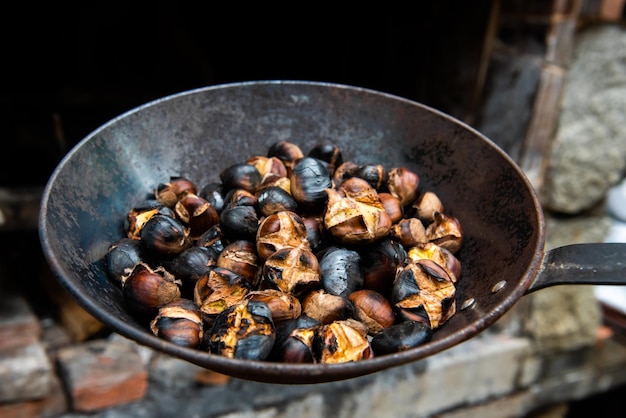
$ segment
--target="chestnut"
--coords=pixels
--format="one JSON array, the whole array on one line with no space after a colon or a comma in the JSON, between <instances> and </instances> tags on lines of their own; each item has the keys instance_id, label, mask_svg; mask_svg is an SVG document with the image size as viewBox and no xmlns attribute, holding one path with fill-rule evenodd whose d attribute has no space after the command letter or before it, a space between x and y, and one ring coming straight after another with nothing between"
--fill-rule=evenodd
<instances>
[{"instance_id":1,"label":"chestnut","mask_svg":"<svg viewBox=\"0 0 626 418\"><path fill-rule=\"evenodd\" d=\"M124 220L124 230L128 238L140 240L141 230L147 221L155 214L160 214L172 217L175 217L175 213L172 209L153 199L148 199L129 210Z\"/></svg>"},{"instance_id":2,"label":"chestnut","mask_svg":"<svg viewBox=\"0 0 626 418\"><path fill-rule=\"evenodd\" d=\"M282 161L287 170L287 176L289 176L298 161L304 157L304 154L302 150L297 144L287 141L277 141L270 145L267 153L267 157L276 157Z\"/></svg>"},{"instance_id":3,"label":"chestnut","mask_svg":"<svg viewBox=\"0 0 626 418\"><path fill-rule=\"evenodd\" d=\"M387 186L387 174L386 170L383 165L379 164L367 164L359 166L359 167L354 176L361 178L365 180L369 183L371 187L378 191L386 190Z\"/></svg>"},{"instance_id":4,"label":"chestnut","mask_svg":"<svg viewBox=\"0 0 626 418\"><path fill-rule=\"evenodd\" d=\"M360 327L358 322L353 320L339 320L319 327L315 335L313 343L313 350L316 356L316 361L323 364L333 364L357 361L368 359L373 357L373 351L365 333L364 328Z\"/></svg>"},{"instance_id":5,"label":"chestnut","mask_svg":"<svg viewBox=\"0 0 626 418\"><path fill-rule=\"evenodd\" d=\"M231 241L238 240L254 240L259 226L259 219L255 208L252 206L242 205L244 206L235 206L224 208L220 215L220 223L221 229L226 238Z\"/></svg>"},{"instance_id":6,"label":"chestnut","mask_svg":"<svg viewBox=\"0 0 626 418\"><path fill-rule=\"evenodd\" d=\"M272 350L275 339L275 327L272 321L270 308L263 302L255 300L245 300L231 306L218 315L208 333L208 346L209 352L231 358L254 360L265 360Z\"/></svg>"},{"instance_id":7,"label":"chestnut","mask_svg":"<svg viewBox=\"0 0 626 418\"><path fill-rule=\"evenodd\" d=\"M332 294L322 289L318 289L309 292L302 297L301 306L302 304L302 312L308 316L326 325L332 321L345 319L353 317L354 313L354 307L350 300L346 297Z\"/></svg>"},{"instance_id":8,"label":"chestnut","mask_svg":"<svg viewBox=\"0 0 626 418\"><path fill-rule=\"evenodd\" d=\"M232 189L224 196L224 203L223 210L237 206L255 206L257 202L256 195L246 190L242 189Z\"/></svg>"},{"instance_id":9,"label":"chestnut","mask_svg":"<svg viewBox=\"0 0 626 418\"><path fill-rule=\"evenodd\" d=\"M393 225L398 222L404 217L404 209L400 201L400 199L394 196L387 192L379 192L378 195L380 199L385 210L389 216Z\"/></svg>"},{"instance_id":10,"label":"chestnut","mask_svg":"<svg viewBox=\"0 0 626 418\"><path fill-rule=\"evenodd\" d=\"M274 289L266 289L262 290L252 291L246 295L246 299L259 300L265 302L268 306L271 312L273 321L275 325L285 321L298 318L301 314L301 305L300 300L291 294Z\"/></svg>"},{"instance_id":11,"label":"chestnut","mask_svg":"<svg viewBox=\"0 0 626 418\"><path fill-rule=\"evenodd\" d=\"M275 252L280 249L287 247L302 247L309 249L309 245L306 227L301 217L294 212L290 211L279 211L263 219L259 226L256 236L256 245L257 253L261 259L265 260Z\"/></svg>"},{"instance_id":12,"label":"chestnut","mask_svg":"<svg viewBox=\"0 0 626 418\"><path fill-rule=\"evenodd\" d=\"M287 177L288 174L285 165L282 160L275 156L270 157L258 155L257 156L253 156L247 159L245 163L252 165L258 170L261 175L262 179L269 175L274 175L282 177Z\"/></svg>"},{"instance_id":13,"label":"chestnut","mask_svg":"<svg viewBox=\"0 0 626 418\"><path fill-rule=\"evenodd\" d=\"M140 241L124 237L110 245L105 256L106 262L106 269L108 276L116 282L121 283L123 277L129 274L137 263L144 260L144 251L142 243Z\"/></svg>"},{"instance_id":14,"label":"chestnut","mask_svg":"<svg viewBox=\"0 0 626 418\"><path fill-rule=\"evenodd\" d=\"M252 165L244 163L238 163L230 166L223 170L220 174L220 178L223 188L226 193L232 189L243 189L251 193L254 193L261 182L262 178L258 170Z\"/></svg>"},{"instance_id":15,"label":"chestnut","mask_svg":"<svg viewBox=\"0 0 626 418\"><path fill-rule=\"evenodd\" d=\"M168 182L158 184L154 192L155 197L157 201L171 208L173 208L178 200L187 193L197 194L197 187L195 183L189 179L181 176L171 176Z\"/></svg>"},{"instance_id":16,"label":"chestnut","mask_svg":"<svg viewBox=\"0 0 626 418\"><path fill-rule=\"evenodd\" d=\"M419 321L404 321L385 328L373 336L370 343L373 351L376 356L395 353L410 349L416 347L429 341L432 337L433 331L429 326Z\"/></svg>"},{"instance_id":17,"label":"chestnut","mask_svg":"<svg viewBox=\"0 0 626 418\"><path fill-rule=\"evenodd\" d=\"M343 182L348 179L357 176L360 166L355 163L350 161L346 161L337 167L332 175L332 181L334 188L340 187Z\"/></svg>"},{"instance_id":18,"label":"chestnut","mask_svg":"<svg viewBox=\"0 0 626 418\"><path fill-rule=\"evenodd\" d=\"M189 234L190 234L189 228L180 221L170 216L159 214L155 214L147 220L140 233L140 238L147 249L157 254L164 256L176 256L192 244Z\"/></svg>"},{"instance_id":19,"label":"chestnut","mask_svg":"<svg viewBox=\"0 0 626 418\"><path fill-rule=\"evenodd\" d=\"M209 324L213 323L215 317L229 307L243 300L248 293L252 290L252 287L246 278L228 269L219 267L212 267L201 277L196 282L193 291L193 297L194 301L199 307L204 320Z\"/></svg>"},{"instance_id":20,"label":"chestnut","mask_svg":"<svg viewBox=\"0 0 626 418\"><path fill-rule=\"evenodd\" d=\"M203 340L203 323L199 308L193 301L185 298L179 298L159 308L157 315L150 323L150 328L153 334L158 337L178 345L190 348L198 348Z\"/></svg>"},{"instance_id":21,"label":"chestnut","mask_svg":"<svg viewBox=\"0 0 626 418\"><path fill-rule=\"evenodd\" d=\"M293 169L290 176L291 188L291 194L298 204L307 209L321 209L327 201L326 189L331 188L332 184L331 178L328 169L320 160L310 157L305 157L300 159Z\"/></svg>"},{"instance_id":22,"label":"chestnut","mask_svg":"<svg viewBox=\"0 0 626 418\"><path fill-rule=\"evenodd\" d=\"M426 230L422 222L416 218L405 218L392 225L390 232L390 236L406 247L411 247L420 243L428 242L428 239L426 235Z\"/></svg>"},{"instance_id":23,"label":"chestnut","mask_svg":"<svg viewBox=\"0 0 626 418\"><path fill-rule=\"evenodd\" d=\"M447 249L453 253L457 252L461 248L463 237L462 228L459 220L455 217L437 212L434 215L434 221L426 227L426 234L429 241Z\"/></svg>"},{"instance_id":24,"label":"chestnut","mask_svg":"<svg viewBox=\"0 0 626 418\"><path fill-rule=\"evenodd\" d=\"M213 248L209 247L192 246L184 250L173 259L169 266L169 271L185 284L188 283L192 284L196 282L198 278L204 275L209 271L210 267L216 265L219 254Z\"/></svg>"},{"instance_id":25,"label":"chestnut","mask_svg":"<svg viewBox=\"0 0 626 418\"><path fill-rule=\"evenodd\" d=\"M297 203L290 193L289 193L279 186L267 186L256 193L256 210L263 216L268 216L281 211L289 211L293 212L297 211L298 207Z\"/></svg>"},{"instance_id":26,"label":"chestnut","mask_svg":"<svg viewBox=\"0 0 626 418\"><path fill-rule=\"evenodd\" d=\"M258 271L260 266L260 262L254 241L244 240L239 240L229 243L219 255L216 264L216 266L228 269L244 277L251 285L256 286L258 282Z\"/></svg>"},{"instance_id":27,"label":"chestnut","mask_svg":"<svg viewBox=\"0 0 626 418\"><path fill-rule=\"evenodd\" d=\"M354 317L365 324L368 328L368 333L373 335L390 326L395 323L395 316L393 307L389 301L381 294L373 290L367 289L362 289L351 293L348 298L354 306Z\"/></svg>"},{"instance_id":28,"label":"chestnut","mask_svg":"<svg viewBox=\"0 0 626 418\"><path fill-rule=\"evenodd\" d=\"M420 179L418 174L404 167L395 167L388 171L387 182L387 187L390 193L400 199L402 206L406 207L412 203L417 197Z\"/></svg>"},{"instance_id":29,"label":"chestnut","mask_svg":"<svg viewBox=\"0 0 626 418\"><path fill-rule=\"evenodd\" d=\"M397 268L405 263L407 257L407 253L404 247L398 242L387 237L362 250L361 264L364 280L364 288L375 290L387 297L388 297L395 277Z\"/></svg>"},{"instance_id":30,"label":"chestnut","mask_svg":"<svg viewBox=\"0 0 626 418\"><path fill-rule=\"evenodd\" d=\"M278 289L284 292L293 294L298 297L319 286L320 278L320 270L319 263L316 257L310 250L300 247L286 247L276 251L266 259L262 267L261 282L261 289L270 288Z\"/></svg>"},{"instance_id":31,"label":"chestnut","mask_svg":"<svg viewBox=\"0 0 626 418\"><path fill-rule=\"evenodd\" d=\"M313 344L317 332L317 328L313 327L307 328L296 328L283 340L278 344L277 342L273 352L273 359L277 361L288 363L314 363L316 357L314 351Z\"/></svg>"},{"instance_id":32,"label":"chestnut","mask_svg":"<svg viewBox=\"0 0 626 418\"><path fill-rule=\"evenodd\" d=\"M198 191L198 195L208 201L218 213L223 209L224 203L224 198L223 185L219 182L210 182L205 185Z\"/></svg>"},{"instance_id":33,"label":"chestnut","mask_svg":"<svg viewBox=\"0 0 626 418\"><path fill-rule=\"evenodd\" d=\"M187 193L179 199L174 208L177 218L181 220L189 229L189 235L192 240L197 238L211 227L219 222L219 214L208 201L197 195L192 193Z\"/></svg>"},{"instance_id":34,"label":"chestnut","mask_svg":"<svg viewBox=\"0 0 626 418\"><path fill-rule=\"evenodd\" d=\"M354 177L344 181L338 190L326 189L328 200L324 216L324 225L326 229L338 242L346 244L361 244L370 243L388 235L392 223L380 200L376 191L363 179Z\"/></svg>"},{"instance_id":35,"label":"chestnut","mask_svg":"<svg viewBox=\"0 0 626 418\"><path fill-rule=\"evenodd\" d=\"M442 266L446 271L453 282L457 281L461 274L462 268L461 263L451 251L443 247L441 247L431 242L417 244L410 248L407 252L408 257L412 260L415 261L423 259L429 259Z\"/></svg>"},{"instance_id":36,"label":"chestnut","mask_svg":"<svg viewBox=\"0 0 626 418\"><path fill-rule=\"evenodd\" d=\"M201 235L195 242L196 246L211 248L213 252L218 254L222 251L224 247L224 243L225 239L219 223L210 228Z\"/></svg>"},{"instance_id":37,"label":"chestnut","mask_svg":"<svg viewBox=\"0 0 626 418\"><path fill-rule=\"evenodd\" d=\"M159 308L179 298L181 294L179 287L181 283L171 274L161 267L153 269L144 262L138 262L130 273L122 278L122 293L124 302L132 312L142 315L154 315Z\"/></svg>"},{"instance_id":38,"label":"chestnut","mask_svg":"<svg viewBox=\"0 0 626 418\"><path fill-rule=\"evenodd\" d=\"M442 203L437 194L431 191L426 191L412 204L412 208L415 212L415 216L420 219L426 224L427 224L435 220L435 213L444 213L444 208Z\"/></svg>"},{"instance_id":39,"label":"chestnut","mask_svg":"<svg viewBox=\"0 0 626 418\"><path fill-rule=\"evenodd\" d=\"M345 297L357 290L362 288L364 283L364 278L361 269L361 259L360 254L356 251L351 249L335 246L330 246L323 250L319 259L319 263L321 276L321 285L323 289L332 294Z\"/></svg>"},{"instance_id":40,"label":"chestnut","mask_svg":"<svg viewBox=\"0 0 626 418\"><path fill-rule=\"evenodd\" d=\"M312 148L310 150L308 154L309 157L313 157L326 163L328 170L331 175L335 172L336 168L343 164L343 159L341 151L339 147L334 143L325 141L317 144Z\"/></svg>"},{"instance_id":41,"label":"chestnut","mask_svg":"<svg viewBox=\"0 0 626 418\"><path fill-rule=\"evenodd\" d=\"M447 321L456 311L455 298L456 290L453 281L443 279L439 275L443 268L432 275L433 271L427 263L415 262L410 262L405 266L399 267L394 282L392 291L391 302L398 311L401 318L405 320L413 320L423 322L433 329L437 328Z\"/></svg>"}]
</instances>

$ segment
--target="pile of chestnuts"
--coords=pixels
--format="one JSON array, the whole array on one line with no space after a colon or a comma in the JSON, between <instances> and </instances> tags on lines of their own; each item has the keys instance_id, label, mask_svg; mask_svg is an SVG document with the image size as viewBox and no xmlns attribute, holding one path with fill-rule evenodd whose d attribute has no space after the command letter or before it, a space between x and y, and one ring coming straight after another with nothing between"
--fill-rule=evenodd
<instances>
[{"instance_id":1,"label":"pile of chestnuts","mask_svg":"<svg viewBox=\"0 0 626 418\"><path fill-rule=\"evenodd\" d=\"M158 337L179 345L233 358L299 363L338 363L361 360L413 348L430 340L434 331L455 314L455 289L462 267L455 254L462 244L462 229L458 219L448 214L434 191L419 191L419 174L402 167L386 167L376 163L360 165L344 159L339 148L331 143L319 143L306 154L295 143L279 141L270 146L266 155L256 155L222 170L216 182L199 185L189 178L175 177L157 185L145 201L129 209L124 222L124 236L110 246L105 258L108 276L120 286L126 308Z\"/></svg>"}]
</instances>

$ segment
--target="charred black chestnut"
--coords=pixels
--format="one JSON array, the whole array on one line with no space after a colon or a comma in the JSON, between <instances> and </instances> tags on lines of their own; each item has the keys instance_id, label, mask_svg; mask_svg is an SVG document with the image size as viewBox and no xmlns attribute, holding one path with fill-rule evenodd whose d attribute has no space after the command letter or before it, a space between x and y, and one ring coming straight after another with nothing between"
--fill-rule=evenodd
<instances>
[{"instance_id":1,"label":"charred black chestnut","mask_svg":"<svg viewBox=\"0 0 626 418\"><path fill-rule=\"evenodd\" d=\"M416 347L429 341L432 337L432 329L427 325L418 321L405 321L390 326L382 330L373 337L370 343L373 351L376 356L395 353Z\"/></svg>"},{"instance_id":2,"label":"charred black chestnut","mask_svg":"<svg viewBox=\"0 0 626 418\"><path fill-rule=\"evenodd\" d=\"M272 350L275 339L275 327L272 321L270 308L263 302L254 300L245 300L228 308L217 317L209 332L208 347L210 352L231 358L254 360L265 360Z\"/></svg>"},{"instance_id":3,"label":"charred black chestnut","mask_svg":"<svg viewBox=\"0 0 626 418\"><path fill-rule=\"evenodd\" d=\"M156 214L147 221L141 230L140 237L146 248L155 253L164 256L174 256L180 253L192 244L189 234L189 228L185 226L182 222L172 217L160 214Z\"/></svg>"},{"instance_id":4,"label":"charred black chestnut","mask_svg":"<svg viewBox=\"0 0 626 418\"><path fill-rule=\"evenodd\" d=\"M268 216L281 211L289 211L293 212L297 211L298 207L297 203L290 193L289 193L279 186L269 186L256 193L256 207L259 213L264 216Z\"/></svg>"},{"instance_id":5,"label":"charred black chestnut","mask_svg":"<svg viewBox=\"0 0 626 418\"><path fill-rule=\"evenodd\" d=\"M329 293L341 296L346 297L351 293L363 287L364 279L361 269L361 259L360 255L357 251L346 248L335 246L331 246L323 250L319 262L321 277L321 286Z\"/></svg>"},{"instance_id":6,"label":"charred black chestnut","mask_svg":"<svg viewBox=\"0 0 626 418\"><path fill-rule=\"evenodd\" d=\"M178 345L190 348L198 348L203 340L203 331L204 327L201 315L197 305L193 301L184 298L180 298L159 308L157 315L150 323L150 328L154 335Z\"/></svg>"},{"instance_id":7,"label":"charred black chestnut","mask_svg":"<svg viewBox=\"0 0 626 418\"><path fill-rule=\"evenodd\" d=\"M112 279L116 282L121 283L123 277L129 274L138 262L144 261L144 250L140 241L128 238L123 238L112 244L108 249L106 256L106 269L109 276Z\"/></svg>"},{"instance_id":8,"label":"charred black chestnut","mask_svg":"<svg viewBox=\"0 0 626 418\"><path fill-rule=\"evenodd\" d=\"M321 209L327 200L326 189L331 188L332 184L331 178L328 169L320 160L310 157L303 157L295 166L290 176L291 186L291 194L298 204L309 209Z\"/></svg>"},{"instance_id":9,"label":"charred black chestnut","mask_svg":"<svg viewBox=\"0 0 626 418\"><path fill-rule=\"evenodd\" d=\"M262 178L258 170L252 165L244 163L240 163L229 166L220 173L220 179L223 185L224 191L227 192L232 189L243 189L251 193L254 193L261 182Z\"/></svg>"},{"instance_id":10,"label":"charred black chestnut","mask_svg":"<svg viewBox=\"0 0 626 418\"><path fill-rule=\"evenodd\" d=\"M259 226L259 221L257 213L254 207L252 206L243 205L224 208L220 215L220 223L223 234L231 241L238 240L254 240Z\"/></svg>"}]
</instances>

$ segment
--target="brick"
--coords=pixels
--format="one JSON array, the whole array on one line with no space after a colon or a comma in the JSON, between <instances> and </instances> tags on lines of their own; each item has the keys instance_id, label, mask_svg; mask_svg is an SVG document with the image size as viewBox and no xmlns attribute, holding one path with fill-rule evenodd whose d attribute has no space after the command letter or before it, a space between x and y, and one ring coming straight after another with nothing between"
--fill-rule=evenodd
<instances>
[{"instance_id":1,"label":"brick","mask_svg":"<svg viewBox=\"0 0 626 418\"><path fill-rule=\"evenodd\" d=\"M18 294L1 292L0 295L0 349L22 346L29 344L35 339L39 338L42 332L39 320L32 310L24 297Z\"/></svg>"},{"instance_id":2,"label":"brick","mask_svg":"<svg viewBox=\"0 0 626 418\"><path fill-rule=\"evenodd\" d=\"M22 343L18 345L0 347L0 389L0 402L26 400L43 398L48 395L54 371L52 365L42 344L32 336L27 341L23 335L20 339Z\"/></svg>"},{"instance_id":3,"label":"brick","mask_svg":"<svg viewBox=\"0 0 626 418\"><path fill-rule=\"evenodd\" d=\"M60 374L66 385L72 408L77 411L84 412L89 412L142 399L147 391L148 379L147 372L137 351L129 344L104 340L95 340L58 350L57 357Z\"/></svg>"},{"instance_id":4,"label":"brick","mask_svg":"<svg viewBox=\"0 0 626 418\"><path fill-rule=\"evenodd\" d=\"M68 407L66 396L60 381L55 375L52 380L52 382L49 393L46 397L40 399L0 404L0 417L8 418L40 417L38 418L57 417L66 412Z\"/></svg>"}]
</instances>

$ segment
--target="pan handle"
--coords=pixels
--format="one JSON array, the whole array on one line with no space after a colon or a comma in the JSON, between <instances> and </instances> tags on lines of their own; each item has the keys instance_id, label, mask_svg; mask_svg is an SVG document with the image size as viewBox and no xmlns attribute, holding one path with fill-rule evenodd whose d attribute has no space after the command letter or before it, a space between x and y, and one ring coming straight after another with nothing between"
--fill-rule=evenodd
<instances>
[{"instance_id":1,"label":"pan handle","mask_svg":"<svg viewBox=\"0 0 626 418\"><path fill-rule=\"evenodd\" d=\"M527 294L550 286L564 284L620 285L626 285L626 243L590 243L586 244L574 244L556 248L547 252L538 275L526 292Z\"/></svg>"}]
</instances>

